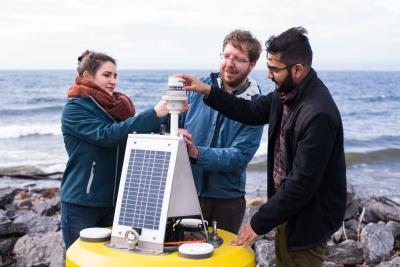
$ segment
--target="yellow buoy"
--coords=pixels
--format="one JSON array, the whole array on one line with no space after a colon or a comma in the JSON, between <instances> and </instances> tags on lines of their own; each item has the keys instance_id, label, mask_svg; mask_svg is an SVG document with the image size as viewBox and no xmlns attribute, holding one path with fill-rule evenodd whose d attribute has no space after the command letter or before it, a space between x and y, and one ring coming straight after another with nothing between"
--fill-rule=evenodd
<instances>
[{"instance_id":1,"label":"yellow buoy","mask_svg":"<svg viewBox=\"0 0 400 267\"><path fill-rule=\"evenodd\" d=\"M251 267L255 266L255 253L251 248L238 246L231 246L230 242L236 238L236 235L223 230L218 230L218 233L224 241L222 245L214 250L212 257L205 259L187 259L178 256L178 252L158 255L142 254L124 251L115 249L105 246L106 242L99 242L95 243L82 241L78 239L67 251L66 256L66 267L82 266L89 267L139 267L147 266L156 267L166 266L181 267L179 266L192 267L222 266L239 267Z\"/></svg>"}]
</instances>

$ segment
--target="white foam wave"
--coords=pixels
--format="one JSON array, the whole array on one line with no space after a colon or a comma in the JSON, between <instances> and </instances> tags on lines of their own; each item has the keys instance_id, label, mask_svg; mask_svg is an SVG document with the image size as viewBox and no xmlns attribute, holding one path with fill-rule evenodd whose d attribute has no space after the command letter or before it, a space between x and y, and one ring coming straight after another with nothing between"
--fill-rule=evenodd
<instances>
[{"instance_id":1,"label":"white foam wave","mask_svg":"<svg viewBox=\"0 0 400 267\"><path fill-rule=\"evenodd\" d=\"M31 123L27 124L7 125L0 125L0 139L16 138L33 135L44 135L48 134L55 135L61 135L61 128L60 123L37 123L33 124Z\"/></svg>"}]
</instances>

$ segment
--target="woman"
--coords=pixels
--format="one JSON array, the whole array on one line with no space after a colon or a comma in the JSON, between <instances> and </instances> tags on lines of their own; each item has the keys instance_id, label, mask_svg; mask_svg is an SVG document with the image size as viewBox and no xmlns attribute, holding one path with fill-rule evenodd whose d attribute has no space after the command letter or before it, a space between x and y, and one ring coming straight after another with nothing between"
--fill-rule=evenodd
<instances>
[{"instance_id":1,"label":"woman","mask_svg":"<svg viewBox=\"0 0 400 267\"><path fill-rule=\"evenodd\" d=\"M73 85L69 88L68 95L69 99L65 105L61 119L64 142L69 158L61 185L61 226L66 249L79 237L80 230L90 227L104 227L112 225L115 205L121 172L126 142L128 134L133 132L146 133L159 129L159 118L168 114L165 101L161 101L153 108L146 110L134 118L135 108L131 101L126 95L115 91L117 73L115 59L105 54L86 50L78 59L78 74Z\"/></svg>"}]
</instances>

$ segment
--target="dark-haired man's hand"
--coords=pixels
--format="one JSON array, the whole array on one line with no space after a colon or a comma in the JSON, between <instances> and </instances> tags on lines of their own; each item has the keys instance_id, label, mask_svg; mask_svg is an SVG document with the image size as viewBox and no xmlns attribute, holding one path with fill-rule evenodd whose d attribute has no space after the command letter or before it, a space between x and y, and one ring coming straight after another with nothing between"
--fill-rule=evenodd
<instances>
[{"instance_id":1,"label":"dark-haired man's hand","mask_svg":"<svg viewBox=\"0 0 400 267\"><path fill-rule=\"evenodd\" d=\"M242 230L239 234L237 238L231 242L231 245L240 246L250 246L253 244L257 237L258 236L254 231L249 223L245 224Z\"/></svg>"},{"instance_id":2,"label":"dark-haired man's hand","mask_svg":"<svg viewBox=\"0 0 400 267\"><path fill-rule=\"evenodd\" d=\"M206 97L208 96L211 90L211 86L202 82L196 77L192 75L182 74L178 74L174 76L177 77L181 78L185 80L183 89L189 91L197 92L198 93L202 94Z\"/></svg>"}]
</instances>

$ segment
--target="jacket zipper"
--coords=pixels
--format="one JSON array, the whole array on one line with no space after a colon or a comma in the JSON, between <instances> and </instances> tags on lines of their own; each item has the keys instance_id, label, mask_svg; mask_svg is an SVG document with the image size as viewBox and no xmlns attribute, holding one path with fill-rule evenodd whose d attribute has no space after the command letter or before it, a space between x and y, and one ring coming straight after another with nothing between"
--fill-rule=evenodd
<instances>
[{"instance_id":1,"label":"jacket zipper","mask_svg":"<svg viewBox=\"0 0 400 267\"><path fill-rule=\"evenodd\" d=\"M117 184L118 171L118 167L119 151L119 146L117 146L116 164L115 171L114 183L113 198L113 205L115 202L115 196Z\"/></svg>"},{"instance_id":2,"label":"jacket zipper","mask_svg":"<svg viewBox=\"0 0 400 267\"><path fill-rule=\"evenodd\" d=\"M89 179L87 186L86 193L89 194L90 192L91 186L93 181L94 175L94 171L96 163L95 160L92 164L91 171Z\"/></svg>"},{"instance_id":3,"label":"jacket zipper","mask_svg":"<svg viewBox=\"0 0 400 267\"><path fill-rule=\"evenodd\" d=\"M118 172L118 164L119 150L119 146L117 146L117 154L116 158L115 175L114 181L113 198L113 205L115 202L115 198L116 188ZM107 115L115 122L117 121L100 105L97 102L93 97L89 96L96 105Z\"/></svg>"}]
</instances>

